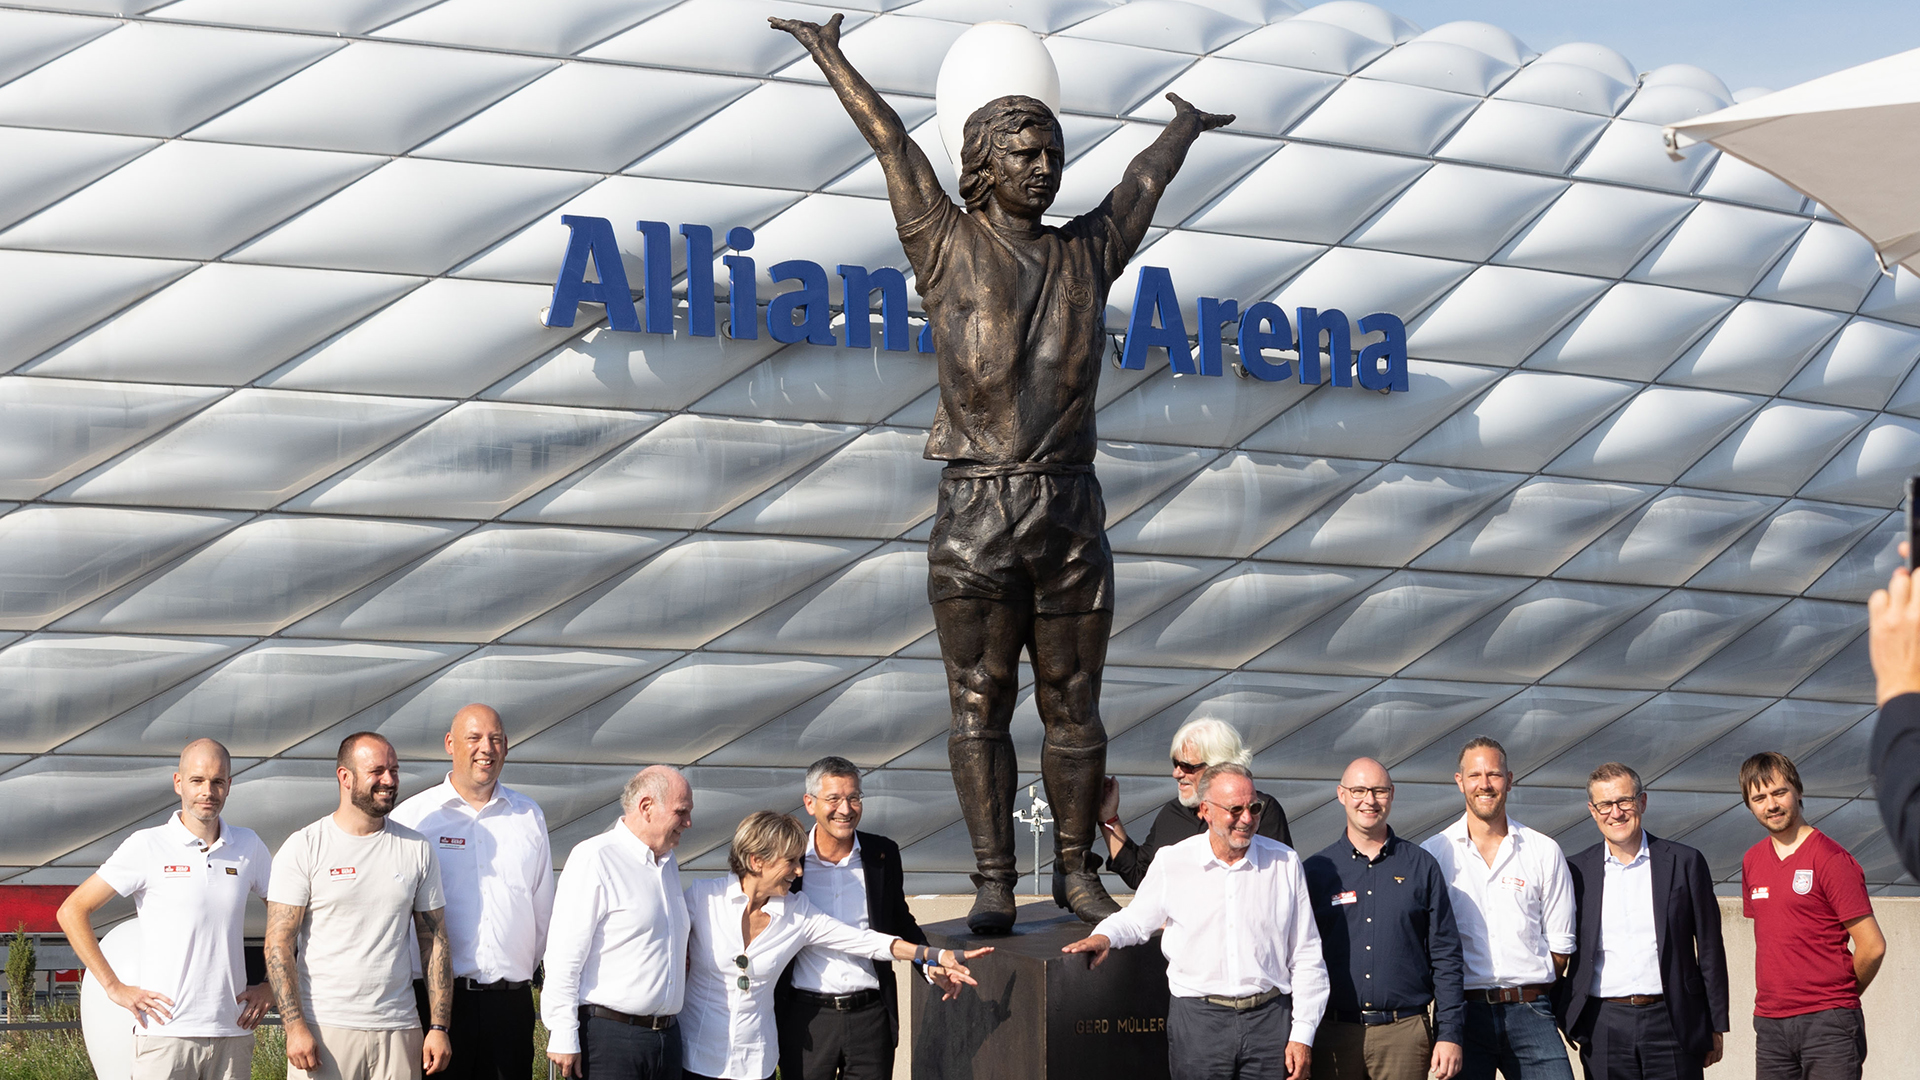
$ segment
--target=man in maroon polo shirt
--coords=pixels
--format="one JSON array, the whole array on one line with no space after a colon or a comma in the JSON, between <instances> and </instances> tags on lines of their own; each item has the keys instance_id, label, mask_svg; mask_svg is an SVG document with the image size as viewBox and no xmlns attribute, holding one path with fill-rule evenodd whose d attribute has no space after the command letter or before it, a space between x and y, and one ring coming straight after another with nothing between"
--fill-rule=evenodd
<instances>
[{"instance_id":1,"label":"man in maroon polo shirt","mask_svg":"<svg viewBox=\"0 0 1920 1080\"><path fill-rule=\"evenodd\" d=\"M1756 945L1756 1071L1758 1080L1859 1080L1867 1049L1860 997L1880 967L1887 946L1873 915L1861 866L1843 847L1805 822L1801 806L1803 787L1794 764L1782 754L1764 751L1743 762L1740 778L1747 805L1769 834L1745 853L1742 877L1743 914L1753 920Z\"/></svg>"}]
</instances>

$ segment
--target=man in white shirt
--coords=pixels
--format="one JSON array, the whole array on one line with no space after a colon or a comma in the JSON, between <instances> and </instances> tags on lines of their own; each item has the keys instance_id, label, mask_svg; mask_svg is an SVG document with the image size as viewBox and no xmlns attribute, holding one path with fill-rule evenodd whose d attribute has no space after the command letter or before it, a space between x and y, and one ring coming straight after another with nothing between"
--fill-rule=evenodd
<instances>
[{"instance_id":1,"label":"man in white shirt","mask_svg":"<svg viewBox=\"0 0 1920 1080\"><path fill-rule=\"evenodd\" d=\"M135 832L60 907L57 918L75 952L112 1001L130 1011L137 1022L132 1080L247 1080L251 1073L254 1027L273 1002L266 984L245 985L243 947L244 913L250 895L266 896L272 858L253 831L224 823L220 815L230 790L230 758L224 746L211 739L198 739L184 747L172 782L182 806L165 824ZM90 922L91 915L115 895L133 896L142 926L139 987L122 983L103 954Z\"/></svg>"},{"instance_id":2,"label":"man in white shirt","mask_svg":"<svg viewBox=\"0 0 1920 1080\"><path fill-rule=\"evenodd\" d=\"M590 1076L595 1080L679 1080L682 1073L680 1034L676 1021L685 999L689 920L673 850L691 823L692 791L685 777L669 766L652 766L636 774L622 791L620 820L607 831L583 841L572 850L557 885L545 956L541 1011L550 1033L547 1055L562 1076Z\"/></svg>"},{"instance_id":3,"label":"man in white shirt","mask_svg":"<svg viewBox=\"0 0 1920 1080\"><path fill-rule=\"evenodd\" d=\"M898 1029L896 989L892 966L822 946L809 945L796 956L776 990L775 1005L783 1077L798 1080L884 1080L891 1077ZM886 837L856 830L864 812L859 768L846 758L830 756L813 763L806 773L803 806L816 823L810 831L800 879L793 884L819 909L841 922L924 945L928 942L907 904L898 846Z\"/></svg>"},{"instance_id":4,"label":"man in white shirt","mask_svg":"<svg viewBox=\"0 0 1920 1080\"><path fill-rule=\"evenodd\" d=\"M1549 995L1555 979L1564 972L1575 945L1573 888L1565 858L1555 841L1512 820L1505 811L1513 779L1503 747L1493 739L1478 736L1465 744L1454 779L1465 800L1466 814L1446 830L1428 838L1422 846L1438 860L1450 890L1459 938L1464 952L1467 1007L1463 1064L1456 1080L1491 1080L1497 1068L1508 1080L1571 1080L1571 1071Z\"/></svg>"},{"instance_id":5,"label":"man in white shirt","mask_svg":"<svg viewBox=\"0 0 1920 1080\"><path fill-rule=\"evenodd\" d=\"M399 762L392 744L374 732L358 732L343 739L335 761L340 803L335 812L292 834L276 855L268 899L266 965L285 1027L289 1080L412 1080L445 1069L450 1054L451 966L439 869L430 846L420 834L386 819L397 801ZM425 960L431 1015L424 1037L412 992L410 943L416 928L430 939Z\"/></svg>"},{"instance_id":6,"label":"man in white shirt","mask_svg":"<svg viewBox=\"0 0 1920 1080\"><path fill-rule=\"evenodd\" d=\"M1090 937L1066 946L1064 951L1092 953L1096 966L1109 948L1141 944L1162 929L1171 995L1167 1023L1170 1074L1176 1080L1205 1080L1229 1075L1251 1080L1305 1080L1311 1062L1313 1038L1329 999L1329 980L1300 857L1291 847L1255 834L1262 812L1249 771L1238 764L1220 764L1203 771L1197 785L1206 832L1159 851L1130 906L1102 921Z\"/></svg>"},{"instance_id":7,"label":"man in white shirt","mask_svg":"<svg viewBox=\"0 0 1920 1080\"><path fill-rule=\"evenodd\" d=\"M554 889L548 830L542 810L533 800L500 783L509 745L500 715L486 704L469 704L456 713L444 741L453 766L443 783L403 801L389 818L422 834L433 847L441 872L453 974L450 1080L524 1080L532 1068L534 1015L531 981L544 948ZM416 983L416 998L424 1002L425 986Z\"/></svg>"}]
</instances>

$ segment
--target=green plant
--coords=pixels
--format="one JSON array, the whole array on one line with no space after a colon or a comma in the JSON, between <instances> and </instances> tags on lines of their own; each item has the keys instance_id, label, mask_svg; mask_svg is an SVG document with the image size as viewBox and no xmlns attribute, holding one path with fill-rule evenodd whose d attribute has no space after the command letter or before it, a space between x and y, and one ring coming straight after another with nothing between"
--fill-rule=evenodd
<instances>
[{"instance_id":1,"label":"green plant","mask_svg":"<svg viewBox=\"0 0 1920 1080\"><path fill-rule=\"evenodd\" d=\"M33 982L36 965L35 945L32 938L27 935L23 923L17 925L9 943L6 966L9 1020L17 1022L27 1020L31 1014L34 999Z\"/></svg>"},{"instance_id":2,"label":"green plant","mask_svg":"<svg viewBox=\"0 0 1920 1080\"><path fill-rule=\"evenodd\" d=\"M260 1024L254 1031L254 1052L250 1080L286 1080L288 1069L285 1050L285 1030L279 1025Z\"/></svg>"},{"instance_id":3,"label":"green plant","mask_svg":"<svg viewBox=\"0 0 1920 1080\"><path fill-rule=\"evenodd\" d=\"M80 1030L76 1029L19 1032L0 1052L0 1080L94 1080L95 1076L88 1058ZM48 1007L41 1018L53 1021L77 1020L77 1007L71 1004L55 1004Z\"/></svg>"}]
</instances>

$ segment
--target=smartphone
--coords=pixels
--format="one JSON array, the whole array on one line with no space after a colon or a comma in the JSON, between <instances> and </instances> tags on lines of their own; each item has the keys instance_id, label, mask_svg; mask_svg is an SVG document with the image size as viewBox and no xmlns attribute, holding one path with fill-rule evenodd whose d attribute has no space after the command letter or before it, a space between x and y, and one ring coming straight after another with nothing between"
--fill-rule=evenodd
<instances>
[{"instance_id":1,"label":"smartphone","mask_svg":"<svg viewBox=\"0 0 1920 1080\"><path fill-rule=\"evenodd\" d=\"M1910 476L1906 482L1905 535L1907 547L1906 567L1912 572L1916 567L1916 554L1920 554L1920 532L1916 531L1920 523L1920 514L1916 514L1916 502L1920 500L1920 476Z\"/></svg>"}]
</instances>

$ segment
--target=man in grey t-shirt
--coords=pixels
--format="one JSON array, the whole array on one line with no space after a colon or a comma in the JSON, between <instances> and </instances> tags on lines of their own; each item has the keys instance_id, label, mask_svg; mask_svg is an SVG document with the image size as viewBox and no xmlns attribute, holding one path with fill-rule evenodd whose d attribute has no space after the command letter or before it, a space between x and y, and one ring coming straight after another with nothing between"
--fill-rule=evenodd
<instances>
[{"instance_id":1,"label":"man in grey t-shirt","mask_svg":"<svg viewBox=\"0 0 1920 1080\"><path fill-rule=\"evenodd\" d=\"M268 894L267 967L285 1027L290 1080L412 1080L445 1068L450 1060L451 967L441 880L433 851L422 835L385 820L397 802L398 760L392 744L377 734L361 731L342 740L335 764L341 794L338 810L291 835L276 856ZM432 1016L424 1037L414 1002L408 938L418 927Z\"/></svg>"}]
</instances>

